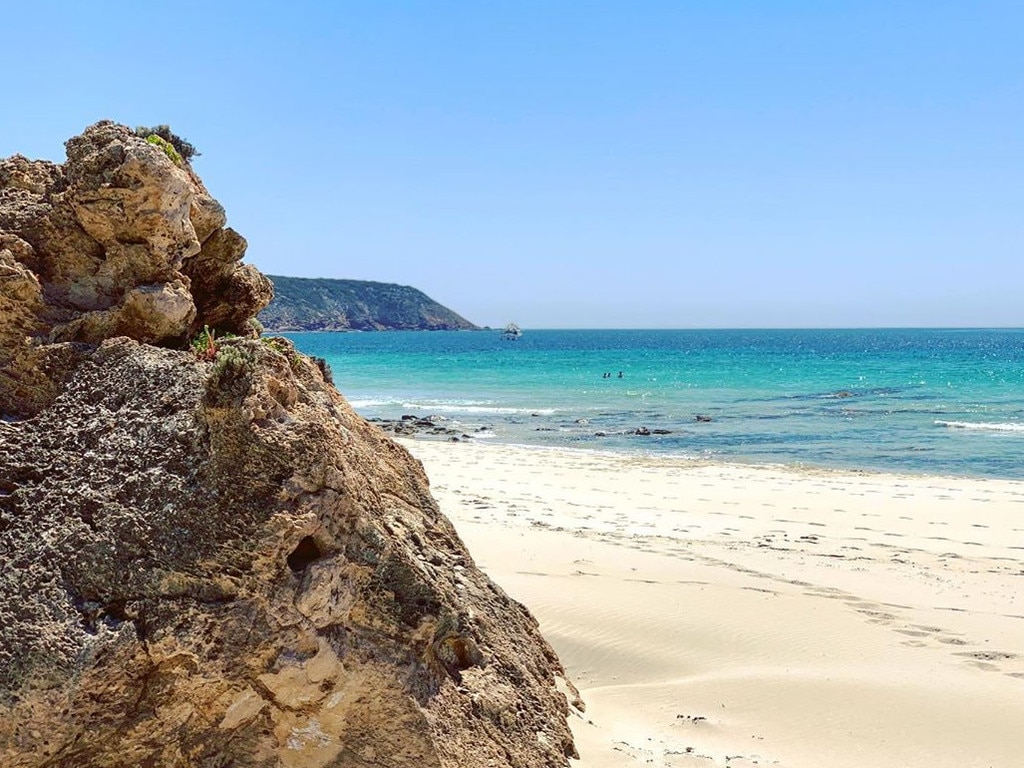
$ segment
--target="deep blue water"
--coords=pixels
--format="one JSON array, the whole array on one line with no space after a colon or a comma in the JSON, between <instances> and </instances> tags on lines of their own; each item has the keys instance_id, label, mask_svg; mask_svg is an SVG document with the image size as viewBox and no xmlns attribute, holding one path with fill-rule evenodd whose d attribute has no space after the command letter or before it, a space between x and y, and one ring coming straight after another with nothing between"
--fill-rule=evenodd
<instances>
[{"instance_id":1,"label":"deep blue water","mask_svg":"<svg viewBox=\"0 0 1024 768\"><path fill-rule=\"evenodd\" d=\"M340 390L365 417L395 419L404 414L444 416L451 427L481 440L666 454L735 461L967 476L1017 478L1024 475L1024 330L527 330L518 341L503 341L498 331L288 334L302 351L328 359ZM642 436L631 433L638 428L669 430L670 434Z\"/></svg>"}]
</instances>

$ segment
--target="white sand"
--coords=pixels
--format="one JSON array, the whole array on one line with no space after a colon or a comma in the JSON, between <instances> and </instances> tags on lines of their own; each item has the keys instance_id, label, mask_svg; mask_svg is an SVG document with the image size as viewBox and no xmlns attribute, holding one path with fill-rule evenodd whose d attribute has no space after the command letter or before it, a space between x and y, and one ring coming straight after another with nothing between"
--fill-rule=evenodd
<instances>
[{"instance_id":1,"label":"white sand","mask_svg":"<svg viewBox=\"0 0 1024 768\"><path fill-rule=\"evenodd\" d=\"M583 768L614 766L727 766L778 765L794 768L1024 767L1024 482L787 470L493 445L403 440L426 467L436 499L454 522L481 568L533 611L588 706L573 722Z\"/></svg>"}]
</instances>

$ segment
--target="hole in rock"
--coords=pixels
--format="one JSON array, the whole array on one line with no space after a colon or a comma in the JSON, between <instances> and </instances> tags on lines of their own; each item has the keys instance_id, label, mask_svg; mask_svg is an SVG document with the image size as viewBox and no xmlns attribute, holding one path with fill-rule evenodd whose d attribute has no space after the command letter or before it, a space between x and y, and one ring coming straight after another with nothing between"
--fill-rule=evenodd
<instances>
[{"instance_id":1,"label":"hole in rock","mask_svg":"<svg viewBox=\"0 0 1024 768\"><path fill-rule=\"evenodd\" d=\"M306 535L298 544L291 554L287 558L288 565L293 572L297 573L305 569L307 566L321 557L321 552L312 537Z\"/></svg>"}]
</instances>

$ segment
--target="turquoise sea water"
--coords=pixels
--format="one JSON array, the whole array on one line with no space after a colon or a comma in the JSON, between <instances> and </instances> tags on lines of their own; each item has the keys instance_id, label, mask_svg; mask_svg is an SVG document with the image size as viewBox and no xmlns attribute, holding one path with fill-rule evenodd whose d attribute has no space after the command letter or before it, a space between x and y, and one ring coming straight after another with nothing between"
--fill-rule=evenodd
<instances>
[{"instance_id":1,"label":"turquoise sea water","mask_svg":"<svg viewBox=\"0 0 1024 768\"><path fill-rule=\"evenodd\" d=\"M643 452L732 461L1016 479L1024 475L1024 330L527 330L519 341L503 341L498 331L287 334L303 352L324 357L332 367L337 387L366 418L396 419L406 414L443 416L450 426L479 440L628 452ZM669 430L670 434L641 436L632 433L639 428Z\"/></svg>"}]
</instances>

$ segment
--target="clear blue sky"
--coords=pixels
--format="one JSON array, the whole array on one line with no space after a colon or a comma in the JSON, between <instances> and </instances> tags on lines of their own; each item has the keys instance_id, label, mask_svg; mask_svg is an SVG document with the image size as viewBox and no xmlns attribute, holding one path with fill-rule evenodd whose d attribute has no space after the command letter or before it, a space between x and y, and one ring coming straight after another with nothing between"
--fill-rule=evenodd
<instances>
[{"instance_id":1,"label":"clear blue sky","mask_svg":"<svg viewBox=\"0 0 1024 768\"><path fill-rule=\"evenodd\" d=\"M203 153L193 164L250 245L247 259L267 273L364 279L414 285L479 324L547 327L1024 326L1024 3L987 0L770 0L394 2L41 2L5 6L0 154L63 160L63 141L102 117L133 125L167 123Z\"/></svg>"}]
</instances>

